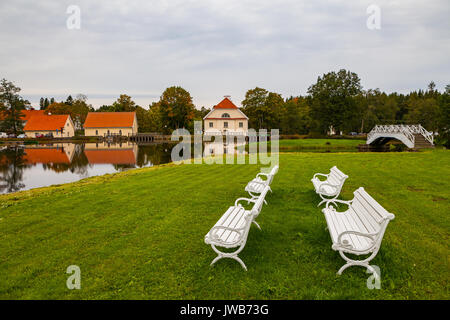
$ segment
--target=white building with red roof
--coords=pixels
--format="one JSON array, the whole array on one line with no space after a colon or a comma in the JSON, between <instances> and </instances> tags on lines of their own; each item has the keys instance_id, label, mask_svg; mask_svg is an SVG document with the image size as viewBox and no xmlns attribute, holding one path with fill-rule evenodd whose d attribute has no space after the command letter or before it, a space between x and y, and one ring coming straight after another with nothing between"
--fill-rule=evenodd
<instances>
[{"instance_id":1,"label":"white building with red roof","mask_svg":"<svg viewBox=\"0 0 450 320\"><path fill-rule=\"evenodd\" d=\"M75 134L75 130L73 122L70 115L33 115L27 120L25 125L23 129L27 137L33 138L40 134L44 134L52 133L53 137L73 137Z\"/></svg>"},{"instance_id":2,"label":"white building with red roof","mask_svg":"<svg viewBox=\"0 0 450 320\"><path fill-rule=\"evenodd\" d=\"M243 135L247 135L248 129L248 118L229 98L229 96L225 96L225 97L219 104L215 105L209 113L203 118L204 122L204 134L218 134Z\"/></svg>"}]
</instances>

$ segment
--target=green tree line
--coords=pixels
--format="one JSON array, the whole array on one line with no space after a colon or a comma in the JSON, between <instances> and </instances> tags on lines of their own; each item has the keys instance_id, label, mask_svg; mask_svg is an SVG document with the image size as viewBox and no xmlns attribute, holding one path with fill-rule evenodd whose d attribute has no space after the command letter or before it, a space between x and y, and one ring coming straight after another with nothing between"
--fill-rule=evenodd
<instances>
[{"instance_id":1,"label":"green tree line","mask_svg":"<svg viewBox=\"0 0 450 320\"><path fill-rule=\"evenodd\" d=\"M329 72L318 77L316 82L309 86L306 94L284 98L281 94L257 87L246 92L241 109L249 118L249 128L258 129L279 129L281 134L326 134L332 128L337 132L349 133L354 132L368 133L376 124L420 124L428 130L439 133L438 140L449 146L450 126L450 85L447 85L444 92L439 92L434 82L430 82L427 88L406 93L386 93L376 89L363 89L359 76L353 72L342 69L336 72ZM70 113L79 129L82 125L88 112L117 112L132 111L136 112L140 132L162 132L168 134L178 128L185 128L193 132L193 120L201 120L211 110L205 107L197 108L193 103L193 99L188 91L177 85L166 89L157 101L145 108L138 105L127 94L121 94L117 100L110 105L104 105L96 110L88 104L86 96L80 95L73 99L71 95L65 101L55 102L53 98L41 98L39 107L53 114ZM19 97L20 88L4 79L0 82L0 110L8 116L1 127L20 131L19 111L29 107L29 102Z\"/></svg>"}]
</instances>

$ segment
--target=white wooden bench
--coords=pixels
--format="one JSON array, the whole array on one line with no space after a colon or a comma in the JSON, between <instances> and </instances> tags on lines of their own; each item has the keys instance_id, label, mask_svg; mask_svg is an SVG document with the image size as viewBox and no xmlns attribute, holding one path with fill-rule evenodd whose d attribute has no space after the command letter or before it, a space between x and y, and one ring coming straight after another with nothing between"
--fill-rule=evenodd
<instances>
[{"instance_id":1,"label":"white wooden bench","mask_svg":"<svg viewBox=\"0 0 450 320\"><path fill-rule=\"evenodd\" d=\"M244 269L247 270L247 268L242 260L237 256L244 248L247 241L248 234L252 223L256 224L260 230L260 226L254 221L261 211L264 199L270 187L266 186L257 199L240 198L236 200L235 205L230 207L222 216L209 232L205 235L205 243L211 245L212 249L219 255L212 261L211 266L221 258L232 258L239 262ZM254 203L253 207L249 210L246 210L239 202L241 201L247 201L247 203ZM230 248L238 248L233 252L229 253L218 250L217 247Z\"/></svg>"},{"instance_id":2,"label":"white wooden bench","mask_svg":"<svg viewBox=\"0 0 450 320\"><path fill-rule=\"evenodd\" d=\"M330 170L329 174L316 173L311 180L315 189L315 192L321 197L322 201L317 205L319 206L323 203L329 200L336 199L339 195L346 179L349 177L345 174L334 165ZM326 180L320 180L317 176L322 176L326 177Z\"/></svg>"},{"instance_id":3,"label":"white wooden bench","mask_svg":"<svg viewBox=\"0 0 450 320\"><path fill-rule=\"evenodd\" d=\"M272 182L274 177L278 171L279 167L280 166L276 165L271 169L270 173L258 173L256 177L246 185L245 189L253 199L258 198L258 196L266 186L270 186ZM269 190L271 191L270 187ZM265 203L267 204L266 200ZM265 177L264 179L262 178Z\"/></svg>"},{"instance_id":4,"label":"white wooden bench","mask_svg":"<svg viewBox=\"0 0 450 320\"><path fill-rule=\"evenodd\" d=\"M343 259L347 262L338 272L339 275L347 268L354 265L363 266L373 273L376 278L378 275L374 268L369 265L369 262L375 257L379 250L387 225L395 216L387 211L377 202L361 187L354 192L354 197L352 201L332 200L328 201L325 208L322 211L325 216L328 228L332 241L332 249L339 252ZM364 260L354 260L346 256L345 253L360 255L366 255L370 253L372 254ZM348 209L343 212L338 212L331 204L342 203L347 205Z\"/></svg>"}]
</instances>

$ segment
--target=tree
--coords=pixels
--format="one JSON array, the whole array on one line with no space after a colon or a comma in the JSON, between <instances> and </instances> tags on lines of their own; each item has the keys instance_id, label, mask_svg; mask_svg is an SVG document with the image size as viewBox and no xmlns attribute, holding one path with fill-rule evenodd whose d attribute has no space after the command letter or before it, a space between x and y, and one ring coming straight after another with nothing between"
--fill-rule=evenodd
<instances>
[{"instance_id":1,"label":"tree","mask_svg":"<svg viewBox=\"0 0 450 320\"><path fill-rule=\"evenodd\" d=\"M246 92L245 98L242 102L242 110L249 118L249 127L257 130L262 129L279 129L282 108L284 101L280 94L271 92L262 88L257 87Z\"/></svg>"},{"instance_id":2,"label":"tree","mask_svg":"<svg viewBox=\"0 0 450 320\"><path fill-rule=\"evenodd\" d=\"M438 124L438 130L439 134L438 138L441 143L448 148L450 148L450 85L447 85L445 91L439 99L439 106L440 114Z\"/></svg>"},{"instance_id":3,"label":"tree","mask_svg":"<svg viewBox=\"0 0 450 320\"><path fill-rule=\"evenodd\" d=\"M150 127L149 132L162 132L163 127L162 123L160 107L159 102L154 102L150 105L149 106L148 115L150 123Z\"/></svg>"},{"instance_id":4,"label":"tree","mask_svg":"<svg viewBox=\"0 0 450 320\"><path fill-rule=\"evenodd\" d=\"M162 122L164 125L163 132L169 133L178 128L185 128L189 130L193 129L193 121L195 114L195 108L190 93L181 87L177 86L173 86L166 89L161 96L158 105Z\"/></svg>"},{"instance_id":5,"label":"tree","mask_svg":"<svg viewBox=\"0 0 450 320\"><path fill-rule=\"evenodd\" d=\"M70 104L68 104L65 102L55 102L50 105L46 108L47 113L56 114L69 114L73 121L76 129L81 129L84 122L86 118L88 113L94 111L92 105L87 104L87 98L85 95L79 94L74 101L71 97Z\"/></svg>"},{"instance_id":6,"label":"tree","mask_svg":"<svg viewBox=\"0 0 450 320\"><path fill-rule=\"evenodd\" d=\"M65 103L65 104L70 106L72 105L74 100L73 99L71 95L69 95L66 100Z\"/></svg>"},{"instance_id":7,"label":"tree","mask_svg":"<svg viewBox=\"0 0 450 320\"><path fill-rule=\"evenodd\" d=\"M45 110L50 104L49 100L47 99L49 98L45 98L44 102L44 106L43 109Z\"/></svg>"},{"instance_id":8,"label":"tree","mask_svg":"<svg viewBox=\"0 0 450 320\"><path fill-rule=\"evenodd\" d=\"M282 108L280 120L280 129L282 134L306 134L309 132L311 125L310 108L307 103L305 98L301 97L292 97L286 100Z\"/></svg>"},{"instance_id":9,"label":"tree","mask_svg":"<svg viewBox=\"0 0 450 320\"><path fill-rule=\"evenodd\" d=\"M352 128L351 119L358 113L356 101L357 96L362 93L362 87L360 84L360 79L357 74L352 72L342 69L337 72L330 72L318 77L317 82L309 87L308 91L311 108L311 114L316 123L318 130L324 133L332 126L338 131L349 131L357 128Z\"/></svg>"},{"instance_id":10,"label":"tree","mask_svg":"<svg viewBox=\"0 0 450 320\"><path fill-rule=\"evenodd\" d=\"M5 79L0 80L0 102L4 119L2 123L2 129L8 131L12 131L16 136L18 132L22 131L23 127L23 123L22 118L23 117L22 110L24 110L31 105L29 102L20 97L19 93L21 89Z\"/></svg>"},{"instance_id":11,"label":"tree","mask_svg":"<svg viewBox=\"0 0 450 320\"><path fill-rule=\"evenodd\" d=\"M112 110L114 110L114 112L134 112L136 109L136 105L134 101L133 101L131 97L125 94L121 94L119 98L114 102L112 106Z\"/></svg>"}]
</instances>

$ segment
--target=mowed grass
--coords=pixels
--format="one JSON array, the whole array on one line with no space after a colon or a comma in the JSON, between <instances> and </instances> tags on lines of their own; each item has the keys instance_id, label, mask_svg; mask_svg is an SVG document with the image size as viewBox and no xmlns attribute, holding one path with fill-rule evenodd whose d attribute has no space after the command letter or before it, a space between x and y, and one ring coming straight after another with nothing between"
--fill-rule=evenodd
<instances>
[{"instance_id":1,"label":"mowed grass","mask_svg":"<svg viewBox=\"0 0 450 320\"><path fill-rule=\"evenodd\" d=\"M245 184L260 171L261 165L168 165L91 178L76 183L0 196L0 298L5 299L449 299L449 272L450 152L436 150L412 153L280 153L280 168L258 220L262 232L252 225L246 247L239 255L249 268L246 273L235 260L222 259L212 267L208 266L216 256L211 247L203 243L204 236L236 198L245 196ZM362 185L380 204L397 216L388 226L380 251L372 263L381 269L381 289L368 290L366 282L369 275L363 267L351 267L338 277L335 272L345 263L337 252L333 251L323 215L317 205L320 200L313 190L310 180L315 172L327 173L334 164L349 175L341 195L342 199L351 199L354 190ZM71 264L81 267L81 290L68 290L66 270Z\"/></svg>"},{"instance_id":2,"label":"mowed grass","mask_svg":"<svg viewBox=\"0 0 450 320\"><path fill-rule=\"evenodd\" d=\"M279 140L279 152L313 152L315 151L320 152L328 152L351 151L357 151L358 145L367 143L365 140L355 139L311 139L285 139ZM270 140L267 144L267 148L270 152L271 145ZM249 146L246 146L246 150L248 151Z\"/></svg>"}]
</instances>

